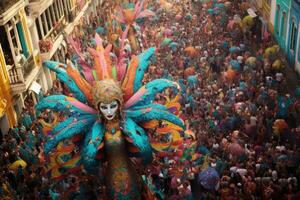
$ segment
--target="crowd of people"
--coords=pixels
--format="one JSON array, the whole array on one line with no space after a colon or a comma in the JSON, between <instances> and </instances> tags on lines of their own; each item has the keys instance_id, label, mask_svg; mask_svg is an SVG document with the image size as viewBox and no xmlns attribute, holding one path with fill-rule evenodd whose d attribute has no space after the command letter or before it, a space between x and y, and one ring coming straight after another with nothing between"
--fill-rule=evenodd
<instances>
[{"instance_id":1,"label":"crowd of people","mask_svg":"<svg viewBox=\"0 0 300 200\"><path fill-rule=\"evenodd\" d=\"M136 52L132 52L128 41L128 54L137 54L149 47L157 47L156 59L150 67L145 79L145 82L161 77L173 80L181 85L181 95L180 102L182 109L181 117L186 123L187 131L182 135L184 139L181 145L165 154L157 154L152 164L145 169L140 170L144 179L156 194L158 199L222 199L226 200L241 199L299 199L300 159L300 150L299 107L300 93L295 92L296 86L288 86L284 67L285 63L278 47L264 28L265 24L257 12L257 16L249 16L247 10L251 6L246 2L238 0L227 2L205 1L186 1L150 1L147 6L155 12L155 16L141 24L139 30L139 42L143 43ZM83 171L55 180L50 177L41 161L42 145L45 138L43 131L43 122L52 122L56 114L51 112L36 113L31 103L24 110L19 125L11 129L2 139L0 152L1 184L0 199L103 199L103 188L101 180L96 180ZM80 38L84 53L89 46L93 46L93 38L96 30L108 42L109 27L108 18L105 11L109 10L110 4L106 4L95 13L91 13L74 29L73 37ZM54 90L45 94L62 93L67 94L70 92L62 85L55 85ZM172 96L172 91L168 91L157 97L157 101L164 101L163 96ZM68 57L72 60L77 57L70 49Z\"/></svg>"}]
</instances>

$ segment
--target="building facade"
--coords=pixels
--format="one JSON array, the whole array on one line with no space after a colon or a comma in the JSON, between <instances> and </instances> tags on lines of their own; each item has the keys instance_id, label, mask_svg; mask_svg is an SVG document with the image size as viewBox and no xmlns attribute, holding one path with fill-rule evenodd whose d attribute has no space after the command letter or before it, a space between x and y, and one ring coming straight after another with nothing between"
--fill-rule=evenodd
<instances>
[{"instance_id":1,"label":"building facade","mask_svg":"<svg viewBox=\"0 0 300 200\"><path fill-rule=\"evenodd\" d=\"M292 0L291 4L289 22L289 29L288 31L289 33L287 37L287 58L291 65L295 66L295 68L299 73L300 71L300 45L299 41L300 33L299 29L300 27L300 1L298 0Z\"/></svg>"},{"instance_id":2,"label":"building facade","mask_svg":"<svg viewBox=\"0 0 300 200\"><path fill-rule=\"evenodd\" d=\"M24 103L28 100L34 103L38 102L40 93L45 92L51 88L55 75L41 65L43 60L56 60L64 63L67 49L65 38L66 35L70 34L83 17L88 11L95 11L96 7L102 4L102 0L7 0L1 0L0 3L0 94L0 125L2 133L6 133L8 129L18 122L17 116L20 115L24 107Z\"/></svg>"},{"instance_id":3,"label":"building facade","mask_svg":"<svg viewBox=\"0 0 300 200\"><path fill-rule=\"evenodd\" d=\"M1 92L7 102L4 120L2 116L0 127L6 127L11 126L16 124L18 114L20 114L24 106L23 103L26 96L26 92L31 85L32 80L31 79L35 77L39 71L40 67L39 68L36 52L34 52L31 39L28 28L25 11L25 1L19 0L13 0L3 4L1 4L0 26L1 60L1 70L2 74L1 87Z\"/></svg>"},{"instance_id":4,"label":"building facade","mask_svg":"<svg viewBox=\"0 0 300 200\"><path fill-rule=\"evenodd\" d=\"M274 35L277 41L285 53L287 53L287 39L289 27L288 19L289 19L290 12L291 0L276 0L275 16L274 29Z\"/></svg>"}]
</instances>

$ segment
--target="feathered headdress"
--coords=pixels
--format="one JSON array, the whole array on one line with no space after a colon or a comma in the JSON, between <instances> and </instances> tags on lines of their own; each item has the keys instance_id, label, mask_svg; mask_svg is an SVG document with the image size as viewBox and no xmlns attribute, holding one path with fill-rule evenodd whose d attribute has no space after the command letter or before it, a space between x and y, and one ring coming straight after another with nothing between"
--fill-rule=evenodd
<instances>
[{"instance_id":1,"label":"feathered headdress","mask_svg":"<svg viewBox=\"0 0 300 200\"><path fill-rule=\"evenodd\" d=\"M65 113L69 116L67 119L58 123L53 127L51 136L44 146L44 152L47 154L55 149L60 142L66 139L70 139L77 135L81 135L83 139L83 143L81 147L81 161L86 169L97 166L98 161L97 156L99 149L103 147L103 141L105 130L105 126L98 118L96 106L99 102L106 101L113 99L120 101L123 120L120 125L123 135L136 147L135 151L132 155L141 157L145 163L152 161L152 148L147 133L148 128L154 128L153 124L159 125L158 121L164 121L172 134L172 125L176 125L177 130L183 129L184 125L183 121L169 110L169 106L159 104L154 102L156 94L163 92L166 88L173 88L175 92L179 92L180 88L178 84L166 79L157 79L143 85L142 80L147 69L155 52L155 48L149 48L144 52L137 56L133 56L127 68L121 53L116 64L110 59L111 44L104 48L100 37L96 35L95 40L97 45L96 49L89 48L89 52L94 57L94 67L84 71L84 76L69 63L66 65L52 61L47 61L42 64L56 73L58 79L67 85L73 97L62 95L54 95L44 98L35 108L41 110L50 109L56 112ZM121 39L123 45L126 33L126 31ZM88 80L83 76L94 77ZM85 58L81 56L83 62ZM80 51L77 51L80 57ZM161 133L165 134L165 130Z\"/></svg>"}]
</instances>

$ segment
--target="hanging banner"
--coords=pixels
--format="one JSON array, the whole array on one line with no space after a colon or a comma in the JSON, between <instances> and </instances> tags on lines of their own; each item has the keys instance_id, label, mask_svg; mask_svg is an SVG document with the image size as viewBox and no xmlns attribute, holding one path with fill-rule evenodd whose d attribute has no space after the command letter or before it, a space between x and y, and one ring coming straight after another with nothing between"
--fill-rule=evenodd
<instances>
[{"instance_id":1,"label":"hanging banner","mask_svg":"<svg viewBox=\"0 0 300 200\"><path fill-rule=\"evenodd\" d=\"M41 88L42 88L40 84L35 81L31 84L31 85L29 90L33 91L37 94L39 94L41 90Z\"/></svg>"}]
</instances>

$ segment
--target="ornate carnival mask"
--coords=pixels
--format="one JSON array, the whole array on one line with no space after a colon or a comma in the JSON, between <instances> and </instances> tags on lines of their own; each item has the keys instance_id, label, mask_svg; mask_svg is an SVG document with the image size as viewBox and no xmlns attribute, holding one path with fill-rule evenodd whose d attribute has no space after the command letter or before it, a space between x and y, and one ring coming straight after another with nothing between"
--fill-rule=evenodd
<instances>
[{"instance_id":1,"label":"ornate carnival mask","mask_svg":"<svg viewBox=\"0 0 300 200\"><path fill-rule=\"evenodd\" d=\"M108 104L102 103L100 103L98 110L100 110L103 116L108 120L113 120L115 118L117 111L119 107L119 105L117 101L115 99L114 101Z\"/></svg>"},{"instance_id":2,"label":"ornate carnival mask","mask_svg":"<svg viewBox=\"0 0 300 200\"><path fill-rule=\"evenodd\" d=\"M118 112L116 111L120 111L122 107L123 103L123 94L121 88L117 82L112 79L104 79L106 80L98 81L96 82L92 89L92 93L93 97L94 105L97 109L100 114L108 120L113 120L116 116Z\"/></svg>"}]
</instances>

